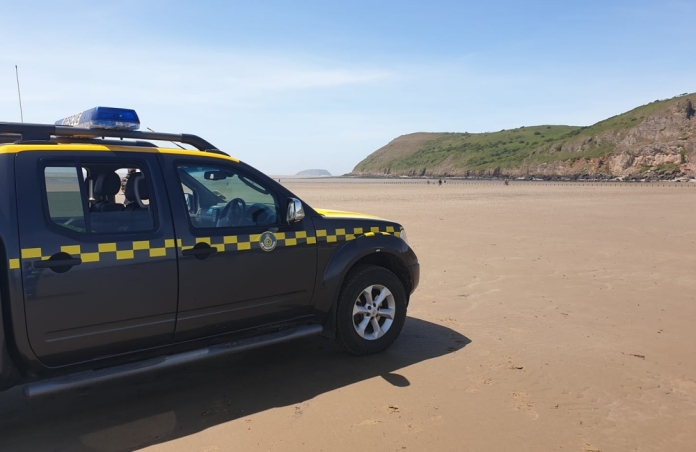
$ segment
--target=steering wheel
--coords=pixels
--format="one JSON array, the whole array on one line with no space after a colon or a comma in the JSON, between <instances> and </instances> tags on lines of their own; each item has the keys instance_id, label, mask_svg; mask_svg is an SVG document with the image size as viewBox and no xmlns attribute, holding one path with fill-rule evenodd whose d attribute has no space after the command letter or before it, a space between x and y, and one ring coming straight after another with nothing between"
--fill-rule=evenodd
<instances>
[{"instance_id":1,"label":"steering wheel","mask_svg":"<svg viewBox=\"0 0 696 452\"><path fill-rule=\"evenodd\" d=\"M240 198L234 198L224 207L217 221L217 227L222 227L237 226L241 224L247 208L245 201Z\"/></svg>"}]
</instances>

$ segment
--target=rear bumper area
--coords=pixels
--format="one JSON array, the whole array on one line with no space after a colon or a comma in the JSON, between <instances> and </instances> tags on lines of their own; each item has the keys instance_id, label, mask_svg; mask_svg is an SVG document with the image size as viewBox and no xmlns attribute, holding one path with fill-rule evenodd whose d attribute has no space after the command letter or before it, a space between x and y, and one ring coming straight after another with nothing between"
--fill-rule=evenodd
<instances>
[{"instance_id":1,"label":"rear bumper area","mask_svg":"<svg viewBox=\"0 0 696 452\"><path fill-rule=\"evenodd\" d=\"M411 289L410 293L412 294L415 291L419 284L420 276L420 267L418 263L417 263L408 267L408 268L410 275L412 284L411 285Z\"/></svg>"}]
</instances>

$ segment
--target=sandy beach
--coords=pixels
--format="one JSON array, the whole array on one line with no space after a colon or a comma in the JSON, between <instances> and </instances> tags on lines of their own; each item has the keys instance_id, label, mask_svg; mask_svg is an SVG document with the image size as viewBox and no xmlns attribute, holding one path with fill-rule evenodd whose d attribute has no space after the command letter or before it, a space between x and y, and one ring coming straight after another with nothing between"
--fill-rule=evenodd
<instances>
[{"instance_id":1,"label":"sandy beach","mask_svg":"<svg viewBox=\"0 0 696 452\"><path fill-rule=\"evenodd\" d=\"M694 451L696 440L696 184L638 185L489 183L444 185L316 182L289 179L282 182L312 206L369 213L401 222L421 263L421 285L412 297L404 332L392 348L382 354L359 358L347 355L329 340L311 338L157 375L31 401L24 400L18 388L0 395L0 451L9 451L317 451L574 451L578 452L653 451Z\"/></svg>"}]
</instances>

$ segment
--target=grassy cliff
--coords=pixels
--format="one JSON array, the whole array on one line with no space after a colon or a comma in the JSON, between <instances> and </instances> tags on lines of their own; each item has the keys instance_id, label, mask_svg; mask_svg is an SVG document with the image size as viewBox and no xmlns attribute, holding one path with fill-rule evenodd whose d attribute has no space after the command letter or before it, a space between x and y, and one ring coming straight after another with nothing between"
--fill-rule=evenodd
<instances>
[{"instance_id":1,"label":"grassy cliff","mask_svg":"<svg viewBox=\"0 0 696 452\"><path fill-rule=\"evenodd\" d=\"M494 175L556 177L655 177L659 175L690 175L696 170L692 163L696 149L696 119L694 113L696 94L684 94L670 99L653 102L587 127L556 125L544 125L485 133L416 133L399 137L370 155L356 166L352 175L465 176L487 176Z\"/></svg>"}]
</instances>

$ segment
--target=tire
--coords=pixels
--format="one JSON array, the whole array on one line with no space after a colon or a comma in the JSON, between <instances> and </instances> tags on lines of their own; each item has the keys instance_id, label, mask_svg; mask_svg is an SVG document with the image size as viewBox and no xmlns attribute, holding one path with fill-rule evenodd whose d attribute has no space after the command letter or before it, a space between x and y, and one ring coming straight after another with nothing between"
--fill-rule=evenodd
<instances>
[{"instance_id":1,"label":"tire","mask_svg":"<svg viewBox=\"0 0 696 452\"><path fill-rule=\"evenodd\" d=\"M373 265L365 265L352 270L346 278L339 295L336 324L336 342L350 353L356 355L367 355L383 351L397 339L405 323L407 304L407 297L403 285L397 276L385 268ZM383 294L382 302L378 301Z\"/></svg>"}]
</instances>

